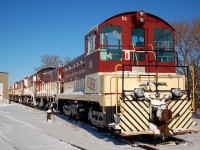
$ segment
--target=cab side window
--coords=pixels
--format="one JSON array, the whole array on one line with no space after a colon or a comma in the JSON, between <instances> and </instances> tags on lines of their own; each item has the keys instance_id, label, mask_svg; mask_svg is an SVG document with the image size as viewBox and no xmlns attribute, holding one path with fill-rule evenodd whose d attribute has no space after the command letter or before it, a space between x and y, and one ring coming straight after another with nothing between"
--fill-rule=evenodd
<instances>
[{"instance_id":1,"label":"cab side window","mask_svg":"<svg viewBox=\"0 0 200 150\"><path fill-rule=\"evenodd\" d=\"M104 61L111 60L121 60L122 58L122 30L120 26L105 26L100 29L100 59Z\"/></svg>"},{"instance_id":2,"label":"cab side window","mask_svg":"<svg viewBox=\"0 0 200 150\"><path fill-rule=\"evenodd\" d=\"M92 34L88 35L86 41L87 41L86 45L87 43L87 52L88 54L92 53L95 49L96 45L96 36L93 32Z\"/></svg>"}]
</instances>

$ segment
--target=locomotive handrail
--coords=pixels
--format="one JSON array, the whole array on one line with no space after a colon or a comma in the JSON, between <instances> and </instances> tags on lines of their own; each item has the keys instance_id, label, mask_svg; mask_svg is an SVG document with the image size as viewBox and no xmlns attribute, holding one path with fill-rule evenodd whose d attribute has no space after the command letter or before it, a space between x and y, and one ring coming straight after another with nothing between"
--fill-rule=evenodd
<instances>
[{"instance_id":1,"label":"locomotive handrail","mask_svg":"<svg viewBox=\"0 0 200 150\"><path fill-rule=\"evenodd\" d=\"M154 49L152 44L147 44L147 46L151 46L152 50Z\"/></svg>"},{"instance_id":2,"label":"locomotive handrail","mask_svg":"<svg viewBox=\"0 0 200 150\"><path fill-rule=\"evenodd\" d=\"M118 67L122 66L122 64L117 64L115 67L115 82L116 86L115 84L116 90L116 95L115 93L116 97L116 114L119 115L121 114L119 113L118 112L118 78L117 73Z\"/></svg>"},{"instance_id":3,"label":"locomotive handrail","mask_svg":"<svg viewBox=\"0 0 200 150\"><path fill-rule=\"evenodd\" d=\"M195 101L195 91L194 78L194 68L191 66L189 66L190 70L191 70L192 84L192 107L191 112L195 112L195 104L196 106Z\"/></svg>"},{"instance_id":4,"label":"locomotive handrail","mask_svg":"<svg viewBox=\"0 0 200 150\"><path fill-rule=\"evenodd\" d=\"M147 46L151 46L151 47L153 51L155 60L156 60L156 56L153 45L152 44L148 44Z\"/></svg>"},{"instance_id":5,"label":"locomotive handrail","mask_svg":"<svg viewBox=\"0 0 200 150\"><path fill-rule=\"evenodd\" d=\"M136 50L135 47L133 43L131 43L130 46L132 46L133 50L129 51L132 52L133 52L136 58L137 66L138 64L138 59L136 53L135 54Z\"/></svg>"},{"instance_id":6,"label":"locomotive handrail","mask_svg":"<svg viewBox=\"0 0 200 150\"><path fill-rule=\"evenodd\" d=\"M134 50L134 53L136 60L138 66L138 58Z\"/></svg>"},{"instance_id":7,"label":"locomotive handrail","mask_svg":"<svg viewBox=\"0 0 200 150\"><path fill-rule=\"evenodd\" d=\"M103 91L103 114L106 114L105 105L105 84L104 83ZM102 82L105 83L105 73L103 73L103 79L104 81Z\"/></svg>"},{"instance_id":8,"label":"locomotive handrail","mask_svg":"<svg viewBox=\"0 0 200 150\"><path fill-rule=\"evenodd\" d=\"M136 50L134 44L132 43L131 42L130 47L131 45L134 51Z\"/></svg>"},{"instance_id":9,"label":"locomotive handrail","mask_svg":"<svg viewBox=\"0 0 200 150\"><path fill-rule=\"evenodd\" d=\"M102 47L122 47L122 45L114 45L104 44L99 45Z\"/></svg>"},{"instance_id":10,"label":"locomotive handrail","mask_svg":"<svg viewBox=\"0 0 200 150\"><path fill-rule=\"evenodd\" d=\"M150 65L139 65L133 64L129 65L127 64L123 64L122 67L122 100L124 100L125 96L125 92L128 92L128 90L125 90L124 87L124 77L125 79L124 75L125 75L124 73L125 67L136 66L141 66L145 67L149 66L147 67L151 66L156 67L156 64ZM173 66L163 65L158 65L161 67L166 67L175 68L179 67L188 69L187 70L186 73L187 71L187 79L189 78L189 74L190 74L189 70L189 66L176 66L178 65ZM191 100L191 94L190 96L191 90L189 88L189 86L187 89L183 90L181 90L182 92L184 91L188 94L187 95L188 100ZM192 103L192 107L191 111L194 112L195 110L195 103L193 98ZM158 84L157 85L157 80L156 81L156 88L155 92L157 93L163 91L169 91L167 90L158 90L157 86ZM188 79L187 81L187 85L190 85L190 81ZM194 72L192 72L192 76L194 77ZM194 82L194 80L192 77L192 82ZM155 76L153 75L146 75L149 76ZM191 89L193 90L192 92L194 92L194 89ZM156 77L157 79L157 74L156 73ZM194 87L195 86L191 87L194 88ZM143 76L142 74L141 76ZM144 76L146 76L145 74ZM195 93L191 93L193 94Z\"/></svg>"},{"instance_id":11,"label":"locomotive handrail","mask_svg":"<svg viewBox=\"0 0 200 150\"><path fill-rule=\"evenodd\" d=\"M130 51L135 53L138 52L136 53L143 52L148 52L146 53L151 52L155 53L154 54L155 60L157 62L156 58L157 52L173 52L175 54L174 58L176 61L176 65L179 66L178 59L178 52L177 52L173 50L167 50L161 49L163 50L157 50L154 49L150 50L132 50Z\"/></svg>"}]
</instances>

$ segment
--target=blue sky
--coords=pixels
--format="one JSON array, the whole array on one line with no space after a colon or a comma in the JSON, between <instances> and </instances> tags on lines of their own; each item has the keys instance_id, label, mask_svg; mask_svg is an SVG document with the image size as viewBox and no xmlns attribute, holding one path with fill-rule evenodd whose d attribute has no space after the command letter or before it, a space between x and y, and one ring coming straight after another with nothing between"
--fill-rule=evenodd
<instances>
[{"instance_id":1,"label":"blue sky","mask_svg":"<svg viewBox=\"0 0 200 150\"><path fill-rule=\"evenodd\" d=\"M34 73L34 67L37 67L41 65L40 57L44 54L55 55L61 56L63 58L66 56L73 58L80 55L84 52L84 35L94 26L100 23L106 19L117 14L125 12L144 10L144 11L158 16L167 21L171 21L175 19L190 20L195 17L200 17L200 0L124 0L48 0L0 0L0 72L9 72L9 84L10 84Z\"/></svg>"}]
</instances>

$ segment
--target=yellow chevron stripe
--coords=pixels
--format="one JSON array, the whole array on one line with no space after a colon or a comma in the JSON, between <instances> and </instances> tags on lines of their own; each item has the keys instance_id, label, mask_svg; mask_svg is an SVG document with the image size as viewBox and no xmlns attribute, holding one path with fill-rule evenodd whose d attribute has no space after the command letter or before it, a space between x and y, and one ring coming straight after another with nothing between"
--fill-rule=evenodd
<instances>
[{"instance_id":1,"label":"yellow chevron stripe","mask_svg":"<svg viewBox=\"0 0 200 150\"><path fill-rule=\"evenodd\" d=\"M141 111L142 115L144 115L148 119L149 118L149 114L146 112L149 111L148 108L145 107L145 106L143 108L141 106L137 104L137 102L134 102L132 101L135 106L136 107ZM141 104L142 102L139 102ZM146 108L146 109L145 108ZM145 110L144 110L145 109Z\"/></svg>"},{"instance_id":2,"label":"yellow chevron stripe","mask_svg":"<svg viewBox=\"0 0 200 150\"><path fill-rule=\"evenodd\" d=\"M173 123L172 129L175 129L181 126L179 125L185 120L183 120L188 113L184 113L183 115L179 117L177 121L176 121L174 125ZM188 120L187 118L185 121Z\"/></svg>"},{"instance_id":3,"label":"yellow chevron stripe","mask_svg":"<svg viewBox=\"0 0 200 150\"><path fill-rule=\"evenodd\" d=\"M133 131L142 131L143 130L137 123L133 123L136 122L129 116L131 115L126 114L128 115L123 115L124 118L126 118L126 123L132 130ZM132 123L132 124L131 125L131 123Z\"/></svg>"},{"instance_id":4,"label":"yellow chevron stripe","mask_svg":"<svg viewBox=\"0 0 200 150\"><path fill-rule=\"evenodd\" d=\"M148 117L149 119L149 102L145 101L141 101L139 102L141 106L142 106L144 111L146 112L144 113L148 115L147 119Z\"/></svg>"},{"instance_id":5,"label":"yellow chevron stripe","mask_svg":"<svg viewBox=\"0 0 200 150\"><path fill-rule=\"evenodd\" d=\"M173 113L178 107L179 107L182 102L181 100L177 101L172 101L168 107Z\"/></svg>"},{"instance_id":6,"label":"yellow chevron stripe","mask_svg":"<svg viewBox=\"0 0 200 150\"><path fill-rule=\"evenodd\" d=\"M148 130L149 122L149 113L148 102L142 101L137 101L139 102L133 101L124 101L122 102L121 103L121 108L122 112L120 124L121 128L123 128L126 130L123 132L137 132L144 131ZM131 131L130 129L131 127Z\"/></svg>"},{"instance_id":7,"label":"yellow chevron stripe","mask_svg":"<svg viewBox=\"0 0 200 150\"><path fill-rule=\"evenodd\" d=\"M182 104L181 102L181 105L177 105L175 104L176 107L172 107L174 108L172 109L176 111L172 112L173 115L171 116L175 116L178 112L180 115L181 116L171 122L168 126L169 126L169 128L175 129L179 128L183 128L184 123L185 124L188 124L189 127L189 123L190 125L192 121L191 119L192 115L190 111L188 109L191 105L191 101L185 100L181 100ZM173 101L173 103L176 103L176 101ZM186 125L184 128L187 127Z\"/></svg>"},{"instance_id":8,"label":"yellow chevron stripe","mask_svg":"<svg viewBox=\"0 0 200 150\"><path fill-rule=\"evenodd\" d=\"M191 117L187 124L182 128L186 129L190 129L192 125L193 122Z\"/></svg>"},{"instance_id":9,"label":"yellow chevron stripe","mask_svg":"<svg viewBox=\"0 0 200 150\"><path fill-rule=\"evenodd\" d=\"M137 128L138 129L140 130L138 131L144 131L145 127L144 125L146 125L140 120L142 119L138 118L139 117L135 114L137 114L141 117L139 114L140 114L139 111L135 110L134 111L136 112L134 112L128 108L128 107L124 105L125 107L123 108L127 109L125 110L129 112L129 114L127 113L126 112L127 115L125 115L129 118L129 122L130 122L134 123L134 124ZM133 116L128 115L131 114ZM132 123L128 123L130 124Z\"/></svg>"},{"instance_id":10,"label":"yellow chevron stripe","mask_svg":"<svg viewBox=\"0 0 200 150\"><path fill-rule=\"evenodd\" d=\"M133 108L132 108L139 117L137 117L141 124L141 127L142 125L144 129L147 130L149 125L149 115L146 113L148 113L146 109L143 107L137 107L137 105L134 105ZM139 109L134 108L136 107Z\"/></svg>"},{"instance_id":11,"label":"yellow chevron stripe","mask_svg":"<svg viewBox=\"0 0 200 150\"><path fill-rule=\"evenodd\" d=\"M187 103L187 101L181 101L181 104L178 106L177 107L175 110L174 108L173 115L176 115L178 113L181 115L183 113L179 113L181 110L181 112L185 112L186 111L186 106L185 106ZM185 107L183 107L184 105Z\"/></svg>"},{"instance_id":12,"label":"yellow chevron stripe","mask_svg":"<svg viewBox=\"0 0 200 150\"><path fill-rule=\"evenodd\" d=\"M120 125L123 127L126 132L129 132L127 131L132 132L128 127L126 124L127 121L126 120L124 117L125 116L121 117ZM135 128L131 130L137 130ZM124 122L126 123L123 123Z\"/></svg>"},{"instance_id":13,"label":"yellow chevron stripe","mask_svg":"<svg viewBox=\"0 0 200 150\"><path fill-rule=\"evenodd\" d=\"M136 124L132 124L134 125L130 124L131 120L130 122L130 117L131 116L127 115L123 114L121 117L120 125L124 128L126 132L129 132L138 131L138 126L137 128ZM128 117L126 116L130 116L129 117Z\"/></svg>"},{"instance_id":14,"label":"yellow chevron stripe","mask_svg":"<svg viewBox=\"0 0 200 150\"><path fill-rule=\"evenodd\" d=\"M190 115L190 118L188 120L183 122L180 126L181 128L188 129L188 127L192 122L192 118L191 120L192 115ZM187 118L188 118L188 117L187 116Z\"/></svg>"}]
</instances>

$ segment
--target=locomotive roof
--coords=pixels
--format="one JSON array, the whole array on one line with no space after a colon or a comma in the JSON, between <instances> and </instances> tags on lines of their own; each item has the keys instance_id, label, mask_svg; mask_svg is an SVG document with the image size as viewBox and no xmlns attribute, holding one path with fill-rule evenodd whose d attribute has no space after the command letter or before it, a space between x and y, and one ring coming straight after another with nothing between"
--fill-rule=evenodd
<instances>
[{"instance_id":1,"label":"locomotive roof","mask_svg":"<svg viewBox=\"0 0 200 150\"><path fill-rule=\"evenodd\" d=\"M35 74L37 74L45 70L51 69L52 70L57 69L53 67L47 67L45 68L44 68L40 70Z\"/></svg>"},{"instance_id":2,"label":"locomotive roof","mask_svg":"<svg viewBox=\"0 0 200 150\"><path fill-rule=\"evenodd\" d=\"M130 12L126 12L115 15L105 20L98 25L96 25L89 30L85 36L85 37L93 31L98 29L98 26L113 18L120 16L131 14L133 14L137 13L137 11L134 11ZM152 14L144 12L147 14L147 15L153 17L151 18L156 18L156 19L161 21L165 23L166 24L175 31L175 29L167 22L161 18Z\"/></svg>"},{"instance_id":3,"label":"locomotive roof","mask_svg":"<svg viewBox=\"0 0 200 150\"><path fill-rule=\"evenodd\" d=\"M75 64L75 63L83 60L85 56L85 54L83 54L78 57L74 59L68 63L64 65L64 67L69 66Z\"/></svg>"},{"instance_id":4,"label":"locomotive roof","mask_svg":"<svg viewBox=\"0 0 200 150\"><path fill-rule=\"evenodd\" d=\"M134 11L130 12L126 12L118 14L107 19L101 23L98 25L100 25L109 20L116 17L125 15L137 13L137 11ZM174 28L167 22L161 18L152 14L144 12L147 14L147 15L157 19L158 20L162 21L163 22L173 29L174 31Z\"/></svg>"}]
</instances>

